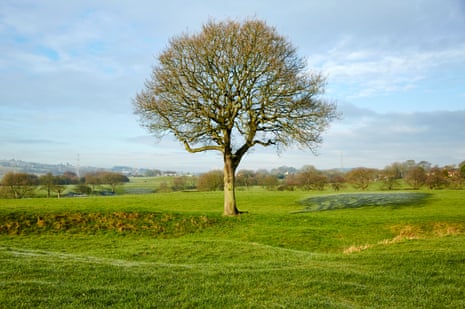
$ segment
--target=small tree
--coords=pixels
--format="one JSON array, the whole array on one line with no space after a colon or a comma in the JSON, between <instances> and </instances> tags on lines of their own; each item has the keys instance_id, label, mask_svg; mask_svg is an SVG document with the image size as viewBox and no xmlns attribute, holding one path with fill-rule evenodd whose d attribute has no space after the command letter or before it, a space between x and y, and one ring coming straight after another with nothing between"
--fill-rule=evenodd
<instances>
[{"instance_id":1,"label":"small tree","mask_svg":"<svg viewBox=\"0 0 465 309\"><path fill-rule=\"evenodd\" d=\"M59 177L61 178L60 183L61 183L65 185L75 184L79 184L80 183L80 179L75 172L67 171L61 176Z\"/></svg>"},{"instance_id":2,"label":"small tree","mask_svg":"<svg viewBox=\"0 0 465 309\"><path fill-rule=\"evenodd\" d=\"M315 167L311 166L307 166L300 171L296 176L299 186L306 190L323 190L325 186L328 182L328 178L320 171L318 171Z\"/></svg>"},{"instance_id":3,"label":"small tree","mask_svg":"<svg viewBox=\"0 0 465 309\"><path fill-rule=\"evenodd\" d=\"M111 186L113 195L116 191L116 187L125 183L129 182L129 178L126 176L120 173L110 172L105 172L100 175L100 182L103 184L107 184Z\"/></svg>"},{"instance_id":4,"label":"small tree","mask_svg":"<svg viewBox=\"0 0 465 309\"><path fill-rule=\"evenodd\" d=\"M102 173L100 172L88 172L90 173L86 173L84 177L85 181L85 185L89 187L91 190L91 192L89 193L81 193L84 194L94 194L96 187L101 185L102 183L103 185Z\"/></svg>"},{"instance_id":5,"label":"small tree","mask_svg":"<svg viewBox=\"0 0 465 309\"><path fill-rule=\"evenodd\" d=\"M56 184L53 188L52 191L57 193L57 198L60 198L62 194L66 189L66 186L60 183Z\"/></svg>"},{"instance_id":6,"label":"small tree","mask_svg":"<svg viewBox=\"0 0 465 309\"><path fill-rule=\"evenodd\" d=\"M16 198L22 198L33 191L39 183L39 179L35 174L19 173L9 172L3 176L2 181L2 185L8 189L10 195Z\"/></svg>"},{"instance_id":7,"label":"small tree","mask_svg":"<svg viewBox=\"0 0 465 309\"><path fill-rule=\"evenodd\" d=\"M297 56L296 50L286 38L278 34L275 29L258 20L249 20L242 23L232 21L207 23L198 34L190 35L186 34L173 38L158 59L158 64L154 67L151 79L146 81L144 89L134 99L135 110L144 125L152 132L160 136L170 132L182 143L188 152L218 151L222 154L224 163L224 215L235 215L240 213L236 207L235 190L235 172L244 155L254 146L275 146L279 149L295 142L313 150L321 141L321 133L337 115L335 105L322 100L326 79L319 73L311 74L307 69L306 60Z\"/></svg>"},{"instance_id":8,"label":"small tree","mask_svg":"<svg viewBox=\"0 0 465 309\"><path fill-rule=\"evenodd\" d=\"M57 183L57 178L49 172L47 174L40 176L39 181L41 185L41 188L47 191L47 197L50 198L51 194L52 190L53 192L53 188Z\"/></svg>"},{"instance_id":9,"label":"small tree","mask_svg":"<svg viewBox=\"0 0 465 309\"><path fill-rule=\"evenodd\" d=\"M346 178L348 182L352 184L355 188L362 190L364 190L368 189L369 184L373 182L374 181L374 177L377 171L373 169L361 167L353 169L346 174Z\"/></svg>"},{"instance_id":10,"label":"small tree","mask_svg":"<svg viewBox=\"0 0 465 309\"><path fill-rule=\"evenodd\" d=\"M396 166L393 164L394 165L387 166L381 171L380 175L383 185L384 188L388 190L393 190L394 186L398 185L399 183L398 178L399 180L400 174Z\"/></svg>"},{"instance_id":11,"label":"small tree","mask_svg":"<svg viewBox=\"0 0 465 309\"><path fill-rule=\"evenodd\" d=\"M75 191L81 195L88 195L92 193L92 188L87 185L83 184L79 184L75 186Z\"/></svg>"},{"instance_id":12,"label":"small tree","mask_svg":"<svg viewBox=\"0 0 465 309\"><path fill-rule=\"evenodd\" d=\"M221 170L214 170L203 174L199 176L197 183L197 189L201 191L214 191L219 190L224 186L223 182L224 178L223 173Z\"/></svg>"},{"instance_id":13,"label":"small tree","mask_svg":"<svg viewBox=\"0 0 465 309\"><path fill-rule=\"evenodd\" d=\"M419 166L414 166L409 169L405 177L405 181L415 189L415 190L418 189L425 184L426 178L427 178L426 173L423 167Z\"/></svg>"},{"instance_id":14,"label":"small tree","mask_svg":"<svg viewBox=\"0 0 465 309\"><path fill-rule=\"evenodd\" d=\"M247 189L251 186L257 185L257 181L255 172L251 170L241 170L237 173L236 180L236 185L246 187Z\"/></svg>"},{"instance_id":15,"label":"small tree","mask_svg":"<svg viewBox=\"0 0 465 309\"><path fill-rule=\"evenodd\" d=\"M431 189L439 189L447 186L448 184L448 171L449 171L446 167L441 169L437 166L433 166L426 174L425 181L424 181L427 186Z\"/></svg>"},{"instance_id":16,"label":"small tree","mask_svg":"<svg viewBox=\"0 0 465 309\"><path fill-rule=\"evenodd\" d=\"M458 169L459 171L460 176L465 179L465 161L462 161L459 165Z\"/></svg>"},{"instance_id":17,"label":"small tree","mask_svg":"<svg viewBox=\"0 0 465 309\"><path fill-rule=\"evenodd\" d=\"M279 181L278 178L272 175L265 175L267 176L262 177L260 181L260 184L265 188L269 190L273 190L279 185Z\"/></svg>"}]
</instances>

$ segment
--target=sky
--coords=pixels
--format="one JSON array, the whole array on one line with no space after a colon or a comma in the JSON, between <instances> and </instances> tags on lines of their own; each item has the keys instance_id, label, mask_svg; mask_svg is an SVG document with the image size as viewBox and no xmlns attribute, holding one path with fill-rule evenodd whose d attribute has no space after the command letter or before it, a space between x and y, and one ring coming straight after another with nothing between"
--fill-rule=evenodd
<instances>
[{"instance_id":1,"label":"sky","mask_svg":"<svg viewBox=\"0 0 465 309\"><path fill-rule=\"evenodd\" d=\"M270 169L282 166L300 167L312 165L319 169L361 167L382 168L392 163L409 160L426 161L439 166L459 163L465 160L465 0L382 0L324 1L276 0L120 1L1 0L0 6L0 158L46 163L67 163L101 167L126 166L188 172L202 172L223 168L222 156L216 152L189 154L173 137L167 136L160 140L153 137L142 127L133 111L133 98L143 87L157 61L157 56L168 46L170 38L185 33L197 33L207 21L238 20L256 18L264 21L296 46L298 55L306 59L309 71L320 72L327 77L325 98L336 102L343 118L333 122L323 135L323 142L314 154L309 150L291 147L279 153L273 148L256 146L242 160L239 169Z\"/></svg>"}]
</instances>

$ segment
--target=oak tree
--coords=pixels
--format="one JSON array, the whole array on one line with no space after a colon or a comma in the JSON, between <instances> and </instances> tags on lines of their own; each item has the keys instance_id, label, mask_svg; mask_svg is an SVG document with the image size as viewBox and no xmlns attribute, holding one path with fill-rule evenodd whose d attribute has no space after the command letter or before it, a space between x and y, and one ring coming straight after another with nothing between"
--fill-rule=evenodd
<instances>
[{"instance_id":1,"label":"oak tree","mask_svg":"<svg viewBox=\"0 0 465 309\"><path fill-rule=\"evenodd\" d=\"M295 143L307 147L313 152L321 141L321 134L337 115L336 106L322 97L326 85L324 76L320 73L312 73L307 68L305 59L298 56L296 48L272 27L260 20L230 21L220 22L211 21L205 24L199 33L191 34L186 33L172 38L158 57L157 63L153 68L151 78L146 81L145 86L134 98L135 111L140 117L141 123L158 136L171 133L182 143L188 152L218 151L222 154L224 162L224 215L235 215L240 213L236 207L235 190L235 172L244 155L254 146L276 146L278 150Z\"/></svg>"}]
</instances>

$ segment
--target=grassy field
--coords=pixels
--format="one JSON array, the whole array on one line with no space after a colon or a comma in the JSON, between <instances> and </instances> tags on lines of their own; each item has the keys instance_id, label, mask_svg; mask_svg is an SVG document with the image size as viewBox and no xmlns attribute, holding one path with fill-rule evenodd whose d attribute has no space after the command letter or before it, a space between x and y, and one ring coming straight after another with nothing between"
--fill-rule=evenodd
<instances>
[{"instance_id":1,"label":"grassy field","mask_svg":"<svg viewBox=\"0 0 465 309\"><path fill-rule=\"evenodd\" d=\"M296 192L239 191L238 196L239 208L250 213L232 218L222 216L222 192L179 192L173 193L80 198L0 200L0 308L191 308L195 307L224 308L459 308L465 308L465 191L425 191L404 201L397 195L373 195Z\"/></svg>"}]
</instances>

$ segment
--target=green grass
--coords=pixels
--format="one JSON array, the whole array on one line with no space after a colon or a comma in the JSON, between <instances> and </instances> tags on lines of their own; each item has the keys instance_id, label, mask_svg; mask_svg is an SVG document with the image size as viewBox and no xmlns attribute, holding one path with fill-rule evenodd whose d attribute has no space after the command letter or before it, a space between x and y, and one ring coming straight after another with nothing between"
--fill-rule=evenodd
<instances>
[{"instance_id":1,"label":"green grass","mask_svg":"<svg viewBox=\"0 0 465 309\"><path fill-rule=\"evenodd\" d=\"M343 195L326 194L326 198L339 199L338 207L330 211L299 212L306 206L300 203L313 197L322 200L315 193L242 191L237 193L240 209L250 213L232 218L221 216L222 192L182 192L163 194L103 197L48 199L0 200L0 308L155 308L190 308L195 307L222 308L312 308L464 308L465 301L465 191L424 191L429 194L414 202L374 205L372 196L358 196L364 207L354 208L342 207ZM22 228L6 230L6 222L19 224Z\"/></svg>"}]
</instances>

